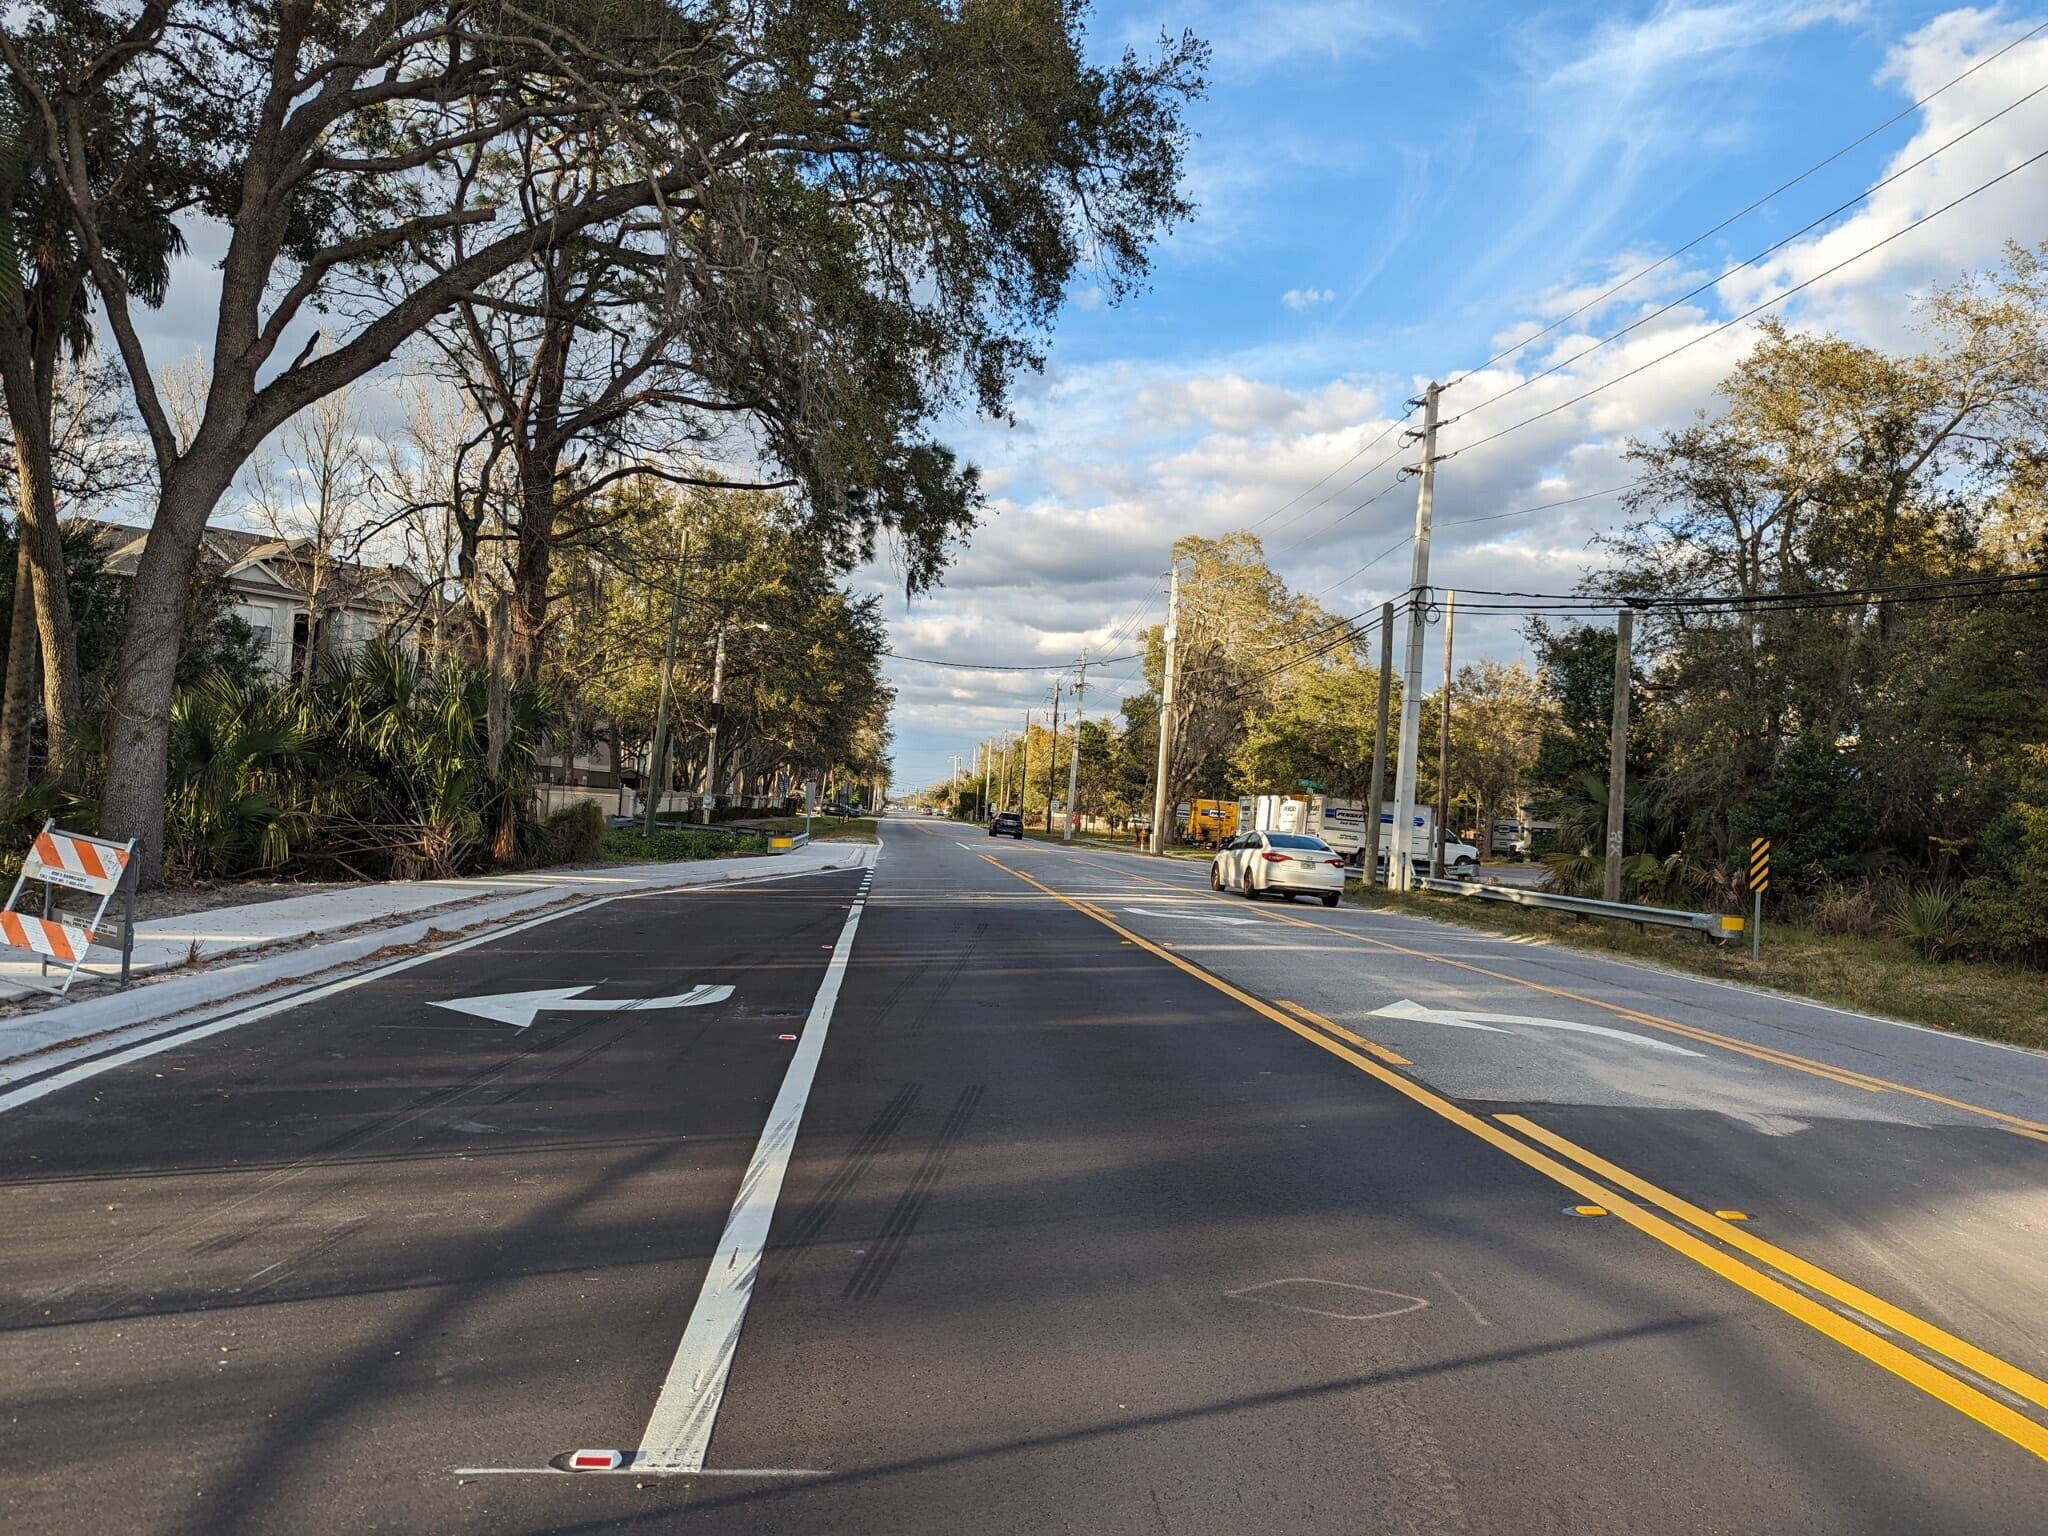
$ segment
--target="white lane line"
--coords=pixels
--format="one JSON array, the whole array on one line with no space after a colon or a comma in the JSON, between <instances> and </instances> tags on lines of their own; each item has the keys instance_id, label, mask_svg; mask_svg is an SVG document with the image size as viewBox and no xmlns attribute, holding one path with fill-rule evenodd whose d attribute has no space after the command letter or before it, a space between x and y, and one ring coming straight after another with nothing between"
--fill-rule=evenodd
<instances>
[{"instance_id":1,"label":"white lane line","mask_svg":"<svg viewBox=\"0 0 2048 1536\"><path fill-rule=\"evenodd\" d=\"M551 913L546 913L414 956L385 964L310 990L298 991L253 1008L245 1008L191 1027L176 1029L121 1050L94 1057L0 1095L0 1114L107 1071L222 1032L339 994L354 987L567 917L584 913L623 897L605 896Z\"/></svg>"},{"instance_id":2,"label":"white lane line","mask_svg":"<svg viewBox=\"0 0 2048 1536\"><path fill-rule=\"evenodd\" d=\"M658 1473L702 1472L774 1213L839 994L865 900L852 903L782 1083L741 1184L707 1274L631 1466Z\"/></svg>"}]
</instances>

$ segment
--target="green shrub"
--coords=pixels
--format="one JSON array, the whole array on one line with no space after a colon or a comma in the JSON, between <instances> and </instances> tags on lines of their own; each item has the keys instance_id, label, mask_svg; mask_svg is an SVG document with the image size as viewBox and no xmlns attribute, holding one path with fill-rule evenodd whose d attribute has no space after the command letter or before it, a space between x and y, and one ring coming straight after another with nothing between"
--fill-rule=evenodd
<instances>
[{"instance_id":1,"label":"green shrub","mask_svg":"<svg viewBox=\"0 0 2048 1536\"><path fill-rule=\"evenodd\" d=\"M1894 933L1907 942L1923 960L1946 961L1962 952L1965 939L1960 898L1954 891L1939 887L1921 886L1901 889L1894 897L1890 914Z\"/></svg>"},{"instance_id":2,"label":"green shrub","mask_svg":"<svg viewBox=\"0 0 2048 1536\"><path fill-rule=\"evenodd\" d=\"M661 827L650 837L637 829L611 829L603 835L603 854L607 859L624 862L661 862L718 857L736 853L766 851L769 843L765 836L748 836L718 829Z\"/></svg>"},{"instance_id":3,"label":"green shrub","mask_svg":"<svg viewBox=\"0 0 2048 1536\"><path fill-rule=\"evenodd\" d=\"M522 828L521 844L523 861L532 868L598 861L605 856L607 831L604 811L595 801L582 801L562 807L538 823L531 823Z\"/></svg>"},{"instance_id":4,"label":"green shrub","mask_svg":"<svg viewBox=\"0 0 2048 1536\"><path fill-rule=\"evenodd\" d=\"M1988 955L2023 964L2048 967L2048 804L2016 803L1989 831L1986 840L1998 850L1997 868L1968 881L1963 890L1963 908L1971 926L1973 946Z\"/></svg>"}]
</instances>

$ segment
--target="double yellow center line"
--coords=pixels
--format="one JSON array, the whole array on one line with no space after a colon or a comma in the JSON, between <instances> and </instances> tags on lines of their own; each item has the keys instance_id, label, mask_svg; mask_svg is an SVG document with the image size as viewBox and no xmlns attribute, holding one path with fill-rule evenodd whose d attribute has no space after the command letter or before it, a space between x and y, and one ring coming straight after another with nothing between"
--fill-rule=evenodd
<instances>
[{"instance_id":1,"label":"double yellow center line","mask_svg":"<svg viewBox=\"0 0 2048 1536\"><path fill-rule=\"evenodd\" d=\"M2041 1458L2048 1461L2048 1427L2013 1405L2013 1399L2048 1412L2048 1382L1621 1168L1523 1116L1508 1114L1484 1120L1396 1069L1406 1058L1296 1004L1281 1005L1261 999L1122 925L1099 905L1065 894L986 854L986 861L1109 929L1113 933L1348 1064L1657 1241ZM1937 1359L1971 1374L1976 1382L1950 1372ZM1895 1338L1917 1345L1924 1355L1902 1346ZM1859 1315L1846 1316L1827 1301Z\"/></svg>"},{"instance_id":2,"label":"double yellow center line","mask_svg":"<svg viewBox=\"0 0 2048 1536\"><path fill-rule=\"evenodd\" d=\"M1467 961L1458 960L1261 906L1257 914L1270 920L1312 930L1428 962L1512 984L1525 989L1597 1009L1639 1025L1871 1093L1897 1093L1988 1119L2017 1135L2048 1142L2048 1125L1925 1089L1840 1066L1818 1062L1777 1048L1761 1045ZM1190 895L1185 886L1089 860L1094 867L1131 879Z\"/></svg>"}]
</instances>

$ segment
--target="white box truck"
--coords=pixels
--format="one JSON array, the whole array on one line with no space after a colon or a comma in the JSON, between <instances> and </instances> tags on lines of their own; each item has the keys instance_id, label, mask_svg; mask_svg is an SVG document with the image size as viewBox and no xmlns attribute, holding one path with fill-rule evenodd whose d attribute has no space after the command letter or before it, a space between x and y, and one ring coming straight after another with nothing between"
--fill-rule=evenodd
<instances>
[{"instance_id":1,"label":"white box truck","mask_svg":"<svg viewBox=\"0 0 2048 1536\"><path fill-rule=\"evenodd\" d=\"M1364 802L1318 795L1309 801L1304 830L1318 837L1353 864L1361 863L1366 842L1366 808Z\"/></svg>"},{"instance_id":2,"label":"white box truck","mask_svg":"<svg viewBox=\"0 0 2048 1536\"><path fill-rule=\"evenodd\" d=\"M1410 857L1418 872L1428 873L1434 856L1435 812L1433 807L1418 805L1415 809L1409 837ZM1444 852L1446 873L1470 873L1477 870L1480 857L1479 849L1451 835L1445 839ZM1396 807L1390 802L1383 806L1381 818L1382 860L1393 841Z\"/></svg>"}]
</instances>

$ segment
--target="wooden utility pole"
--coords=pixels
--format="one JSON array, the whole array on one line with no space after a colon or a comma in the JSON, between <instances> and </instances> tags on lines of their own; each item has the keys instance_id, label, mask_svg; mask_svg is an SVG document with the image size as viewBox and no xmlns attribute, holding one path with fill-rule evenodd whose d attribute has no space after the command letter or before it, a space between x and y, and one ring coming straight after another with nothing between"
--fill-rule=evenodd
<instances>
[{"instance_id":1,"label":"wooden utility pole","mask_svg":"<svg viewBox=\"0 0 2048 1536\"><path fill-rule=\"evenodd\" d=\"M1033 712L1027 709L1024 714L1022 735L1019 742L1018 791L1016 810L1021 822L1024 815L1028 798L1029 742L1029 731Z\"/></svg>"},{"instance_id":2,"label":"wooden utility pole","mask_svg":"<svg viewBox=\"0 0 2048 1536\"><path fill-rule=\"evenodd\" d=\"M1608 901L1620 901L1626 786L1626 761L1630 694L1633 611L1625 608L1618 614L1614 682L1614 700L1611 732L1603 898Z\"/></svg>"}]
</instances>

